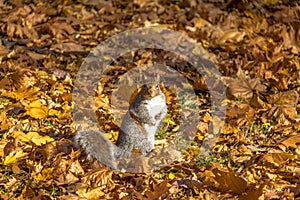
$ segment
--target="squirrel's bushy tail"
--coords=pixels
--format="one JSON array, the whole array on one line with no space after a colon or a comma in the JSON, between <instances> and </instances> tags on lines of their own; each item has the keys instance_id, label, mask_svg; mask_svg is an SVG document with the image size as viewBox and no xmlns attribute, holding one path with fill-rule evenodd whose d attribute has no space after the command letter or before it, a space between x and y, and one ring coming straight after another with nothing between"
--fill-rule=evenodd
<instances>
[{"instance_id":1,"label":"squirrel's bushy tail","mask_svg":"<svg viewBox=\"0 0 300 200\"><path fill-rule=\"evenodd\" d=\"M89 158L93 157L99 161L103 164L111 168L112 169L117 169L117 168L114 162L116 160L115 155L116 149L117 151L117 146L115 145L106 138L101 132L94 130L83 130L78 132L75 136L75 142L76 144L81 146L85 151L88 157Z\"/></svg>"}]
</instances>

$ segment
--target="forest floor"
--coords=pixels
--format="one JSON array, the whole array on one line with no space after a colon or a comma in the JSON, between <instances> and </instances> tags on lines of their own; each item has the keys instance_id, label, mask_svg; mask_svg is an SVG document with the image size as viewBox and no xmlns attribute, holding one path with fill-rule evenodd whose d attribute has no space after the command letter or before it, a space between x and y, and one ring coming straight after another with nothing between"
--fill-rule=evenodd
<instances>
[{"instance_id":1,"label":"forest floor","mask_svg":"<svg viewBox=\"0 0 300 200\"><path fill-rule=\"evenodd\" d=\"M286 0L229 0L225 2L221 0L153 1L135 0L131 1L63 0L50 1L36 0L9 0L0 2L0 199L171 199L300 199L300 134L299 98L300 86L300 1ZM148 164L137 173L112 171L97 161L88 159L82 150L74 147L73 139L77 129L74 118L74 84L81 81L76 76L90 52L105 41L115 41L113 37L125 31L161 27L170 31L154 32L144 38L136 36L137 41L153 37L153 42L166 48L146 48L129 50L113 59L106 71L101 74L99 84L93 89L95 109L100 126L111 141L116 141L120 119L114 111L116 103L120 108L128 107L128 101L115 102L115 89L125 85L124 95L131 95L136 89L136 85L126 78L120 79L127 71L156 63L169 67L187 81L178 83L186 92L191 85L196 96L196 115L184 116L198 124L192 135L192 140L179 157L158 168L150 170ZM179 98L170 83L163 89L167 97L168 114L156 136L155 153L171 143L182 130L186 122L181 122L182 108L193 98L183 93ZM198 73L199 64L194 66L187 58L201 56L215 64L221 76L215 76L210 69L203 74ZM205 52L196 48L188 49L176 33L202 46ZM223 117L215 114L215 105L227 106ZM212 132L211 125L223 124L220 131ZM174 47L186 55L179 55L168 50ZM212 97L227 94L216 103ZM124 35L123 42L133 44ZM85 104L85 95L78 99ZM109 48L99 49L105 53ZM112 58L103 56L104 61ZM123 80L122 84L118 84L117 80Z\"/></svg>"}]
</instances>

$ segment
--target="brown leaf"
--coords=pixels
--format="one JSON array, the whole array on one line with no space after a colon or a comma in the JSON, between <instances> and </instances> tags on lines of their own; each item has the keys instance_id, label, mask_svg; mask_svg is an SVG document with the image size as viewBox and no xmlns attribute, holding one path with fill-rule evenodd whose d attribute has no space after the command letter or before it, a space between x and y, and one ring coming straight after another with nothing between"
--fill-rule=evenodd
<instances>
[{"instance_id":1,"label":"brown leaf","mask_svg":"<svg viewBox=\"0 0 300 200\"><path fill-rule=\"evenodd\" d=\"M71 173L63 173L59 175L55 180L55 181L57 184L58 185L69 185L75 183L79 180L76 176Z\"/></svg>"},{"instance_id":2,"label":"brown leaf","mask_svg":"<svg viewBox=\"0 0 300 200\"><path fill-rule=\"evenodd\" d=\"M267 97L268 102L271 104L279 105L284 106L296 106L298 102L299 97L298 92L294 90L289 90L291 91L283 92L279 92L281 93L271 95Z\"/></svg>"},{"instance_id":3,"label":"brown leaf","mask_svg":"<svg viewBox=\"0 0 300 200\"><path fill-rule=\"evenodd\" d=\"M299 120L299 116L295 107L287 106L274 106L266 111L263 115L263 116L262 120L265 121L276 119L277 123L287 125L291 123L289 120L289 119L294 120Z\"/></svg>"},{"instance_id":4,"label":"brown leaf","mask_svg":"<svg viewBox=\"0 0 300 200\"><path fill-rule=\"evenodd\" d=\"M164 180L164 181L157 185L154 184L153 187L153 191L149 191L149 190L145 192L146 197L145 200L150 200L162 198L163 200L165 193L169 191L170 186L168 186L168 180Z\"/></svg>"},{"instance_id":5,"label":"brown leaf","mask_svg":"<svg viewBox=\"0 0 300 200\"><path fill-rule=\"evenodd\" d=\"M178 180L173 183L174 186L178 187L191 188L189 189L196 188L200 190L204 188L202 183L201 183L198 181L189 179L185 179L183 180Z\"/></svg>"},{"instance_id":6,"label":"brown leaf","mask_svg":"<svg viewBox=\"0 0 300 200\"><path fill-rule=\"evenodd\" d=\"M88 173L83 177L82 178L82 182L85 183L89 184L90 183L94 186L111 185L113 184L112 178L113 172L105 167L103 168L102 168L97 171L92 171Z\"/></svg>"},{"instance_id":7,"label":"brown leaf","mask_svg":"<svg viewBox=\"0 0 300 200\"><path fill-rule=\"evenodd\" d=\"M7 130L11 124L7 119L6 112L7 111L2 111L2 113L0 115L0 128L1 132L3 130Z\"/></svg>"},{"instance_id":8,"label":"brown leaf","mask_svg":"<svg viewBox=\"0 0 300 200\"><path fill-rule=\"evenodd\" d=\"M260 161L263 165L267 163L267 164L271 164L272 166L279 167L281 166L290 160L292 160L296 158L295 155L288 153L266 153L260 160Z\"/></svg>"},{"instance_id":9,"label":"brown leaf","mask_svg":"<svg viewBox=\"0 0 300 200\"><path fill-rule=\"evenodd\" d=\"M259 186L260 187L256 189L256 188L251 189L253 190L247 191L248 192L244 195L240 196L240 198L238 199L243 200L254 200L259 199L259 196L260 198L263 194L264 189L266 185L267 184L262 184Z\"/></svg>"},{"instance_id":10,"label":"brown leaf","mask_svg":"<svg viewBox=\"0 0 300 200\"><path fill-rule=\"evenodd\" d=\"M45 58L46 56L42 54L37 53L32 51L28 51L26 52L32 59L37 60L41 60Z\"/></svg>"},{"instance_id":11,"label":"brown leaf","mask_svg":"<svg viewBox=\"0 0 300 200\"><path fill-rule=\"evenodd\" d=\"M46 21L45 14L42 14L32 13L28 15L25 20L26 20L25 22L27 27L32 28L32 27L45 21Z\"/></svg>"},{"instance_id":12,"label":"brown leaf","mask_svg":"<svg viewBox=\"0 0 300 200\"><path fill-rule=\"evenodd\" d=\"M1 45L1 41L0 43L0 58L6 56L7 56L8 52L9 54L9 49L4 46Z\"/></svg>"},{"instance_id":13,"label":"brown leaf","mask_svg":"<svg viewBox=\"0 0 300 200\"><path fill-rule=\"evenodd\" d=\"M294 194L294 196L298 196L300 193L300 183L296 183L298 184L294 187L289 187L289 188Z\"/></svg>"},{"instance_id":14,"label":"brown leaf","mask_svg":"<svg viewBox=\"0 0 300 200\"><path fill-rule=\"evenodd\" d=\"M9 92L5 93L7 92L2 92L2 94L0 95L4 96L19 100L34 98L36 99L37 94L38 96L38 91L41 89L36 87L25 88L27 87L22 87L17 90L18 91Z\"/></svg>"},{"instance_id":15,"label":"brown leaf","mask_svg":"<svg viewBox=\"0 0 300 200\"><path fill-rule=\"evenodd\" d=\"M241 177L234 172L230 170L228 170L215 168L213 169L212 170L212 174L213 173L215 177L213 178L216 182L217 184L216 186L219 191L224 192L232 192L237 194L241 194L246 191L247 185L247 181L246 181Z\"/></svg>"},{"instance_id":16,"label":"brown leaf","mask_svg":"<svg viewBox=\"0 0 300 200\"><path fill-rule=\"evenodd\" d=\"M26 27L22 27L21 29L23 34L27 36L26 37L30 39L35 40L39 38L39 36L37 32L33 27L31 28Z\"/></svg>"},{"instance_id":17,"label":"brown leaf","mask_svg":"<svg viewBox=\"0 0 300 200\"><path fill-rule=\"evenodd\" d=\"M226 77L224 79L225 82L229 88L229 90L230 94L239 99L241 99L250 100L253 96L253 94L258 94L261 92L265 92L266 88L265 86L261 84L259 79L252 79L244 74L244 73L240 68L237 73L237 77L236 78Z\"/></svg>"},{"instance_id":18,"label":"brown leaf","mask_svg":"<svg viewBox=\"0 0 300 200\"><path fill-rule=\"evenodd\" d=\"M85 50L83 46L79 45L80 44L73 43L69 42L71 43L62 43L56 44L51 46L51 50L57 50L57 51L65 53L70 52L79 51L83 51Z\"/></svg>"},{"instance_id":19,"label":"brown leaf","mask_svg":"<svg viewBox=\"0 0 300 200\"><path fill-rule=\"evenodd\" d=\"M64 22L62 23L55 22L57 23L54 23L50 25L49 24L49 28L52 32L55 37L60 38L64 38L64 37L72 34L76 32L75 31L72 26Z\"/></svg>"},{"instance_id":20,"label":"brown leaf","mask_svg":"<svg viewBox=\"0 0 300 200\"><path fill-rule=\"evenodd\" d=\"M29 71L30 70L19 70L11 75L11 78L14 86L17 88L23 87L28 88L31 86L35 85L37 81L37 78L34 73Z\"/></svg>"},{"instance_id":21,"label":"brown leaf","mask_svg":"<svg viewBox=\"0 0 300 200\"><path fill-rule=\"evenodd\" d=\"M66 139L61 139L63 140L55 141L54 141L50 143L46 143L40 151L40 152L43 156L45 160L53 159L55 156L62 153L66 155L71 153L72 149L72 145L71 142Z\"/></svg>"},{"instance_id":22,"label":"brown leaf","mask_svg":"<svg viewBox=\"0 0 300 200\"><path fill-rule=\"evenodd\" d=\"M282 141L277 144L277 146L281 149L285 151L289 148L291 147L293 148L297 148L297 144L300 144L300 134L296 134L298 135L293 135Z\"/></svg>"}]
</instances>

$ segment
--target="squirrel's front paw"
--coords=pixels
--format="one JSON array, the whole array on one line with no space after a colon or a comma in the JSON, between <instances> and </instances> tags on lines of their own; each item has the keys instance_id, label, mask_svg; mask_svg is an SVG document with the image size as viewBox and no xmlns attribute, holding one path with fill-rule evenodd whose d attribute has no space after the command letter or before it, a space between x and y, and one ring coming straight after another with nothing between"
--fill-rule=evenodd
<instances>
[{"instance_id":1,"label":"squirrel's front paw","mask_svg":"<svg viewBox=\"0 0 300 200\"><path fill-rule=\"evenodd\" d=\"M152 150L148 151L141 152L143 156L148 157L149 157L152 151Z\"/></svg>"},{"instance_id":2,"label":"squirrel's front paw","mask_svg":"<svg viewBox=\"0 0 300 200\"><path fill-rule=\"evenodd\" d=\"M147 124L152 125L150 126L155 126L157 121L154 119L149 119L147 122Z\"/></svg>"}]
</instances>

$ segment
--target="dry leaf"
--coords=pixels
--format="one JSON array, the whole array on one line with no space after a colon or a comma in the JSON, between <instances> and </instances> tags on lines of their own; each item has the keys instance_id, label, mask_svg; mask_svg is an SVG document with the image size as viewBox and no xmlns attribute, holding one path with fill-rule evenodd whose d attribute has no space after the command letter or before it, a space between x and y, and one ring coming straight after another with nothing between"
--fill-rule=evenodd
<instances>
[{"instance_id":1,"label":"dry leaf","mask_svg":"<svg viewBox=\"0 0 300 200\"><path fill-rule=\"evenodd\" d=\"M239 69L237 73L237 77L236 78L224 77L224 80L227 85L228 85L230 94L239 99L241 99L250 100L253 96L255 94L259 95L258 94L266 91L266 87L265 86L261 84L259 79L252 79L249 77L245 75L243 71Z\"/></svg>"},{"instance_id":2,"label":"dry leaf","mask_svg":"<svg viewBox=\"0 0 300 200\"><path fill-rule=\"evenodd\" d=\"M45 181L52 178L53 176L53 168L46 168L44 169L39 173L34 172L33 171L31 175L35 180L35 181L39 182L41 181Z\"/></svg>"},{"instance_id":3,"label":"dry leaf","mask_svg":"<svg viewBox=\"0 0 300 200\"><path fill-rule=\"evenodd\" d=\"M270 164L276 166L274 167L279 167L281 166L290 160L292 160L296 158L296 156L292 154L286 153L267 153L269 154L265 154L260 161L261 161L263 165L266 162Z\"/></svg>"},{"instance_id":4,"label":"dry leaf","mask_svg":"<svg viewBox=\"0 0 300 200\"><path fill-rule=\"evenodd\" d=\"M48 136L41 136L36 132L29 132L26 134L22 132L18 131L17 131L13 133L13 137L20 140L25 143L28 142L32 142L38 146L42 146L40 145L45 144L48 142L50 142L54 141L54 139Z\"/></svg>"},{"instance_id":5,"label":"dry leaf","mask_svg":"<svg viewBox=\"0 0 300 200\"><path fill-rule=\"evenodd\" d=\"M102 191L101 187L96 188L92 189L88 189L88 185L84 185L80 187L76 192L76 193L79 197L91 200L95 200L99 199L105 195L106 194Z\"/></svg>"},{"instance_id":6,"label":"dry leaf","mask_svg":"<svg viewBox=\"0 0 300 200\"><path fill-rule=\"evenodd\" d=\"M10 165L14 164L20 160L25 158L25 157L29 154L22 151L13 151L7 156L6 156L3 162L4 165Z\"/></svg>"},{"instance_id":7,"label":"dry leaf","mask_svg":"<svg viewBox=\"0 0 300 200\"><path fill-rule=\"evenodd\" d=\"M232 192L237 194L241 194L244 193L247 187L247 181L246 181L241 177L233 172L234 171L228 170L215 168L213 169L212 170L212 174L213 173L215 177L213 178L216 182L217 184L216 186L219 191L224 192Z\"/></svg>"},{"instance_id":8,"label":"dry leaf","mask_svg":"<svg viewBox=\"0 0 300 200\"><path fill-rule=\"evenodd\" d=\"M298 135L293 135L282 141L277 144L278 147L284 151L285 151L289 148L291 147L293 148L297 148L297 144L300 144L300 134L296 134Z\"/></svg>"}]
</instances>

